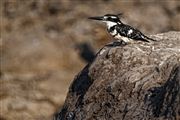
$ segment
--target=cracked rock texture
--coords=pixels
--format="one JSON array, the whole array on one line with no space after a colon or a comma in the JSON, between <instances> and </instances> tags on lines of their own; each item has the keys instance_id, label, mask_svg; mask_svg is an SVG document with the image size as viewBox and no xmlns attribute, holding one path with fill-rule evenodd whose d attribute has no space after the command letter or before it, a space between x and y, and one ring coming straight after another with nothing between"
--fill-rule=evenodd
<instances>
[{"instance_id":1,"label":"cracked rock texture","mask_svg":"<svg viewBox=\"0 0 180 120\"><path fill-rule=\"evenodd\" d=\"M55 115L55 120L122 120L143 120L180 120L180 94L179 90L180 86L180 32L167 32L169 33L158 34L150 37L157 39L157 42L148 43L144 43L140 42L134 44L130 44L125 46L114 46L110 44L101 49L97 55L94 61L86 66L75 78L69 89L69 93L68 94L65 102L60 112Z\"/></svg>"}]
</instances>

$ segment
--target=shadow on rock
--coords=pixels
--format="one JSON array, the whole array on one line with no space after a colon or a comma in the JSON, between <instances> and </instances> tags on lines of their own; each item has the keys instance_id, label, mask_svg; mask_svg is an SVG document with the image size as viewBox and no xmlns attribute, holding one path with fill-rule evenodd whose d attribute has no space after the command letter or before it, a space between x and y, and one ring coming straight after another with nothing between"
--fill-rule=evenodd
<instances>
[{"instance_id":1,"label":"shadow on rock","mask_svg":"<svg viewBox=\"0 0 180 120\"><path fill-rule=\"evenodd\" d=\"M148 90L148 94L146 94L145 101L145 102L148 106L148 111L149 111L153 112L151 114L155 117L159 117L164 116L165 118L166 119L174 117L174 119L179 115L175 114L178 113L178 99L180 99L178 96L179 94L180 76L180 67L176 67L171 73L169 78L165 84L163 86L159 87L155 87Z\"/></svg>"},{"instance_id":2,"label":"shadow on rock","mask_svg":"<svg viewBox=\"0 0 180 120\"><path fill-rule=\"evenodd\" d=\"M83 98L89 88L93 82L93 81L88 74L89 72L89 68L90 64L89 64L81 71L83 72L79 73L73 82L70 87L69 92L71 95L72 96L79 96L75 103L76 103L75 106L76 109L80 108L83 104ZM63 106L63 107L60 113L56 115L54 119L57 120L65 120L65 119L69 120L73 120L75 116L75 112L77 111L70 111L69 113L68 108L67 106Z\"/></svg>"}]
</instances>

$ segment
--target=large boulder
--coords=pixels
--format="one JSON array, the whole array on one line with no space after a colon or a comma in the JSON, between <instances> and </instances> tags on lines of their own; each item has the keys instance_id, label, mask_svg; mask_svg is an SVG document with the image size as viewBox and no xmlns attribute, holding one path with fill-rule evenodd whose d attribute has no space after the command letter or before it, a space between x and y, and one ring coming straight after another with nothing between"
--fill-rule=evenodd
<instances>
[{"instance_id":1,"label":"large boulder","mask_svg":"<svg viewBox=\"0 0 180 120\"><path fill-rule=\"evenodd\" d=\"M93 62L88 64L75 78L69 89L69 93L68 94L65 102L60 112L55 115L55 120L122 120L167 120L176 120L180 119L180 32L169 32L155 35L151 37L157 40L156 42L146 43L138 42L134 44L122 45L116 42L107 45L98 52L96 57Z\"/></svg>"}]
</instances>

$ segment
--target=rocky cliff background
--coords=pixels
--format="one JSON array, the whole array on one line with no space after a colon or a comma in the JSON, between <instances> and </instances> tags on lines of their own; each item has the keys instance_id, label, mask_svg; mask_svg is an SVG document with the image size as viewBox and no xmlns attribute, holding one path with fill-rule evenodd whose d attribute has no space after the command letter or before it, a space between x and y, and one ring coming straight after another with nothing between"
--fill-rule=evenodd
<instances>
[{"instance_id":1,"label":"rocky cliff background","mask_svg":"<svg viewBox=\"0 0 180 120\"><path fill-rule=\"evenodd\" d=\"M0 44L1 55L0 56L1 65L0 78L0 120L47 120L51 119L53 115L61 106L64 102L68 88L75 75L92 59L83 54L90 50L89 54L92 54L102 47L106 43L110 42L112 38L107 33L104 26L96 22L87 20L87 17L109 13L124 13L122 20L131 25L138 28L146 34L153 34L171 31L180 31L180 2L176 0L169 1L165 0L158 1L154 0L149 1L143 0L130 1L124 0L119 1L115 0L101 0L95 1L73 0L0 0L0 17L1 21L0 28L1 33Z\"/></svg>"}]
</instances>

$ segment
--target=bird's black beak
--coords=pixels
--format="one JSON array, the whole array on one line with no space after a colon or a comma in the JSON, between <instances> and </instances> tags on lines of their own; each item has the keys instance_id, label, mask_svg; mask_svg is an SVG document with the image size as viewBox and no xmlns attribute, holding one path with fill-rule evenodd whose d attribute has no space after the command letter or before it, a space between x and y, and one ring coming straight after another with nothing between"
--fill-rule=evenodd
<instances>
[{"instance_id":1,"label":"bird's black beak","mask_svg":"<svg viewBox=\"0 0 180 120\"><path fill-rule=\"evenodd\" d=\"M98 16L96 17L90 17L87 19L98 20L104 20L104 17L102 16Z\"/></svg>"}]
</instances>

